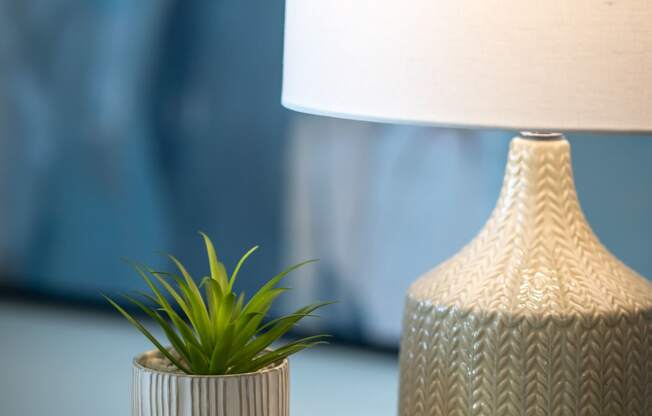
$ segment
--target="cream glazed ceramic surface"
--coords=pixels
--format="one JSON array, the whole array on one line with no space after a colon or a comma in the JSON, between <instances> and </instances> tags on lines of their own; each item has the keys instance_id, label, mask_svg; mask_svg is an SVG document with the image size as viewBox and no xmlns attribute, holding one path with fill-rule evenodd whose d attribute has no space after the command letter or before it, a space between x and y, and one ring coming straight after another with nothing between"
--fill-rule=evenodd
<instances>
[{"instance_id":1,"label":"cream glazed ceramic surface","mask_svg":"<svg viewBox=\"0 0 652 416\"><path fill-rule=\"evenodd\" d=\"M652 289L650 283L619 261L597 240L581 211L574 186L569 145L566 140L535 141L516 137L511 144L502 192L493 214L479 235L458 254L422 277L409 288L406 302L400 358L401 363L399 411L400 416L471 415L502 416L560 416L565 415L652 416Z\"/></svg>"},{"instance_id":2,"label":"cream glazed ceramic surface","mask_svg":"<svg viewBox=\"0 0 652 416\"><path fill-rule=\"evenodd\" d=\"M153 370L162 359L162 354L156 350L151 350L135 358L133 369L132 416L289 416L289 368L287 359L276 365L256 372L239 375L215 376L196 376Z\"/></svg>"}]
</instances>

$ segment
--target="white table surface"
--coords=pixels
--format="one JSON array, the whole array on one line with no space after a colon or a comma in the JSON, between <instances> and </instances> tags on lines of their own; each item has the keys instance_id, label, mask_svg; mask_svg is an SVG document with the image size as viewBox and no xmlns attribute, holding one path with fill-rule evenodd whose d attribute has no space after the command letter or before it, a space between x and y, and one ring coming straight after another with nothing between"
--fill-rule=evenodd
<instances>
[{"instance_id":1,"label":"white table surface","mask_svg":"<svg viewBox=\"0 0 652 416\"><path fill-rule=\"evenodd\" d=\"M131 358L138 352L151 348L147 341L124 320L109 315L0 300L0 416L34 416L38 415L59 416L113 416L130 414ZM398 375L397 358L389 354L375 353L357 349L328 345L299 353L291 358L291 416L395 415L396 410Z\"/></svg>"}]
</instances>

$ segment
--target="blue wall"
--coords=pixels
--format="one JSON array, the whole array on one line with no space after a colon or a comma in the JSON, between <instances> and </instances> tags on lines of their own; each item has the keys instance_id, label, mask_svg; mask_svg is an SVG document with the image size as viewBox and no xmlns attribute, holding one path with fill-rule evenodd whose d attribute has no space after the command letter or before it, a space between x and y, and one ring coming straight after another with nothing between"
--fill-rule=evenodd
<instances>
[{"instance_id":1,"label":"blue wall","mask_svg":"<svg viewBox=\"0 0 652 416\"><path fill-rule=\"evenodd\" d=\"M291 280L296 293L284 307L320 298L340 300L320 322L354 338L392 345L397 339L404 289L418 275L455 252L477 232L491 211L500 187L510 133L461 131L379 125L293 115L280 107L283 3L270 1L81 1L24 2L0 1L0 245L0 284L54 295L99 301L99 291L111 293L143 286L120 258L125 257L166 268L157 251L174 252L199 276L207 270L198 229L209 233L229 266L254 243L262 246L242 275L241 288L248 292L287 263L320 256L321 264ZM648 254L652 238L652 139L640 136L625 137L569 135L574 150L576 179L582 204L598 236L615 254L644 275L652 276L652 257Z\"/></svg>"}]
</instances>

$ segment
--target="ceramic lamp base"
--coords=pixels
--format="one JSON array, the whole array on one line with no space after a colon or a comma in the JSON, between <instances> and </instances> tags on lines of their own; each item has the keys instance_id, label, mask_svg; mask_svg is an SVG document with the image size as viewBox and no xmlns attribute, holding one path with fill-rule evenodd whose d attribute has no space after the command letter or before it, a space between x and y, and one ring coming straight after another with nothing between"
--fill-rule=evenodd
<instances>
[{"instance_id":1,"label":"ceramic lamp base","mask_svg":"<svg viewBox=\"0 0 652 416\"><path fill-rule=\"evenodd\" d=\"M617 259L597 240L580 209L573 181L569 143L563 138L542 141L515 138L511 144L502 192L493 214L479 235L458 254L422 277L409 288L405 309L400 359L401 374L399 407L401 416L461 415L512 416L608 415L613 416L652 415L652 285Z\"/></svg>"}]
</instances>

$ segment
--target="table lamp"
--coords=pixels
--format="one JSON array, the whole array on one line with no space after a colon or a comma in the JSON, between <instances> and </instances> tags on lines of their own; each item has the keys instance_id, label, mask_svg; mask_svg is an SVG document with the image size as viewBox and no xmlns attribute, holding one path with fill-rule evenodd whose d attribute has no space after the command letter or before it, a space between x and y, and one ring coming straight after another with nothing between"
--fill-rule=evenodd
<instances>
[{"instance_id":1,"label":"table lamp","mask_svg":"<svg viewBox=\"0 0 652 416\"><path fill-rule=\"evenodd\" d=\"M511 142L503 187L495 210L478 236L455 256L418 279L407 292L400 356L399 414L403 416L466 415L508 416L553 415L652 415L652 285L614 257L596 238L581 211L574 186L569 145L561 131L652 132L652 2L648 0L409 0L286 0L283 105L298 111L361 120L441 126L512 129L523 132Z\"/></svg>"}]
</instances>

